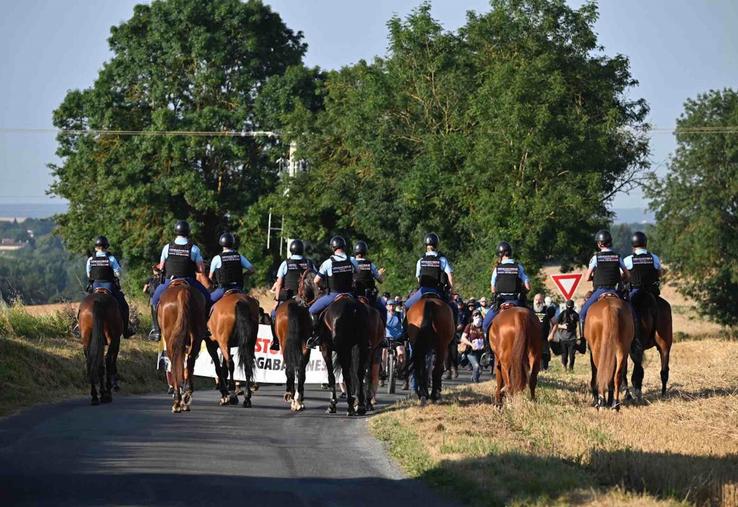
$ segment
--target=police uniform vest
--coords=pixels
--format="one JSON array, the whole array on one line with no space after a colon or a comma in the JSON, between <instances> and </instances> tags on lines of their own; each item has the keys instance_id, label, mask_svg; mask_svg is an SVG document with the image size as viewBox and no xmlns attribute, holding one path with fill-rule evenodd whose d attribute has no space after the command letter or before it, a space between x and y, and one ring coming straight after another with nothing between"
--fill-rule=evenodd
<instances>
[{"instance_id":1,"label":"police uniform vest","mask_svg":"<svg viewBox=\"0 0 738 507\"><path fill-rule=\"evenodd\" d=\"M90 273L89 278L93 281L105 281L112 282L115 278L114 271L107 253L104 257L94 256L90 257Z\"/></svg>"},{"instance_id":2,"label":"police uniform vest","mask_svg":"<svg viewBox=\"0 0 738 507\"><path fill-rule=\"evenodd\" d=\"M179 245L175 243L170 243L168 249L168 255L165 261L165 275L167 278L174 277L194 277L196 272L196 267L195 263L191 258L193 243L189 242L185 245Z\"/></svg>"},{"instance_id":3,"label":"police uniform vest","mask_svg":"<svg viewBox=\"0 0 738 507\"><path fill-rule=\"evenodd\" d=\"M441 289L442 275L443 271L441 267L441 259L439 255L431 255L425 254L420 260L420 287L437 289Z\"/></svg>"},{"instance_id":4,"label":"police uniform vest","mask_svg":"<svg viewBox=\"0 0 738 507\"><path fill-rule=\"evenodd\" d=\"M339 293L352 292L353 284L353 265L350 259L340 260L331 256L332 273L328 280L329 292Z\"/></svg>"},{"instance_id":5,"label":"police uniform vest","mask_svg":"<svg viewBox=\"0 0 738 507\"><path fill-rule=\"evenodd\" d=\"M631 277L631 288L644 288L649 289L653 287L658 280L658 272L654 264L654 259L651 253L644 253L631 256L633 266L630 271Z\"/></svg>"},{"instance_id":6,"label":"police uniform vest","mask_svg":"<svg viewBox=\"0 0 738 507\"><path fill-rule=\"evenodd\" d=\"M284 277L283 284L283 289L291 291L292 294L297 294L299 286L299 281L303 273L311 267L306 259L286 259L287 272Z\"/></svg>"},{"instance_id":7,"label":"police uniform vest","mask_svg":"<svg viewBox=\"0 0 738 507\"><path fill-rule=\"evenodd\" d=\"M239 286L243 286L243 274L240 254L236 251L230 251L220 253L221 265L217 271L217 275L218 283L220 287L239 285Z\"/></svg>"},{"instance_id":8,"label":"police uniform vest","mask_svg":"<svg viewBox=\"0 0 738 507\"><path fill-rule=\"evenodd\" d=\"M515 262L514 264L499 264L496 268L495 289L495 293L499 295L519 294L522 290L520 275L520 266Z\"/></svg>"},{"instance_id":9,"label":"police uniform vest","mask_svg":"<svg viewBox=\"0 0 738 507\"><path fill-rule=\"evenodd\" d=\"M621 282L620 263L620 257L616 252L610 251L596 253L597 265L595 271L593 282L594 288L615 288Z\"/></svg>"},{"instance_id":10,"label":"police uniform vest","mask_svg":"<svg viewBox=\"0 0 738 507\"><path fill-rule=\"evenodd\" d=\"M376 289L375 280L371 270L372 264L370 260L364 259L357 259L356 262L358 267L358 271L355 275L356 288L359 295L364 295L366 291Z\"/></svg>"}]
</instances>

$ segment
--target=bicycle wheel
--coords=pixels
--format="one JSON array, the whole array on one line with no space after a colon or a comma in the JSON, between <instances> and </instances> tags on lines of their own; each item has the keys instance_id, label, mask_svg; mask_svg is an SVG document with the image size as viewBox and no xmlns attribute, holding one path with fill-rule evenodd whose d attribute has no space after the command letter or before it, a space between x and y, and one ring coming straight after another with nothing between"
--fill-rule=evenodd
<instances>
[{"instance_id":1,"label":"bicycle wheel","mask_svg":"<svg viewBox=\"0 0 738 507\"><path fill-rule=\"evenodd\" d=\"M395 356L395 352L391 350L388 355L387 388L387 394L394 394L396 389L396 385Z\"/></svg>"}]
</instances>

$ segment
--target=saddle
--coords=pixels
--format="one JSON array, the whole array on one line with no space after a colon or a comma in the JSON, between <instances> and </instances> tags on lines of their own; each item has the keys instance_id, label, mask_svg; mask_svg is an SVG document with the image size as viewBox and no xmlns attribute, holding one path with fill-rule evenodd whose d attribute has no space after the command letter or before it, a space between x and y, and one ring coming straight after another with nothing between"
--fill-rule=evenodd
<instances>
[{"instance_id":1,"label":"saddle","mask_svg":"<svg viewBox=\"0 0 738 507\"><path fill-rule=\"evenodd\" d=\"M178 279L173 279L169 286L169 287L184 286L189 286L190 284L186 279L182 278L176 278Z\"/></svg>"},{"instance_id":2,"label":"saddle","mask_svg":"<svg viewBox=\"0 0 738 507\"><path fill-rule=\"evenodd\" d=\"M236 288L232 288L225 291L223 295L224 296L231 294L240 294L245 292L240 289Z\"/></svg>"},{"instance_id":3,"label":"saddle","mask_svg":"<svg viewBox=\"0 0 738 507\"><path fill-rule=\"evenodd\" d=\"M621 297L615 292L606 292L604 293L598 297L598 301L605 299L605 298L614 297L619 299Z\"/></svg>"},{"instance_id":4,"label":"saddle","mask_svg":"<svg viewBox=\"0 0 738 507\"><path fill-rule=\"evenodd\" d=\"M342 293L338 295L337 296L333 302L339 301L342 299L348 298L350 299L354 299L353 295L352 295L349 293Z\"/></svg>"},{"instance_id":5,"label":"saddle","mask_svg":"<svg viewBox=\"0 0 738 507\"><path fill-rule=\"evenodd\" d=\"M106 288L102 287L97 287L99 288L95 288L93 292L95 294L104 294L112 296L112 291Z\"/></svg>"},{"instance_id":6,"label":"saddle","mask_svg":"<svg viewBox=\"0 0 738 507\"><path fill-rule=\"evenodd\" d=\"M499 308L499 312L512 308L517 306L517 305L511 302L504 302L500 304Z\"/></svg>"},{"instance_id":7,"label":"saddle","mask_svg":"<svg viewBox=\"0 0 738 507\"><path fill-rule=\"evenodd\" d=\"M438 294L434 292L430 292L423 294L421 297L421 299L432 299L430 298L439 299L443 299L440 294Z\"/></svg>"}]
</instances>

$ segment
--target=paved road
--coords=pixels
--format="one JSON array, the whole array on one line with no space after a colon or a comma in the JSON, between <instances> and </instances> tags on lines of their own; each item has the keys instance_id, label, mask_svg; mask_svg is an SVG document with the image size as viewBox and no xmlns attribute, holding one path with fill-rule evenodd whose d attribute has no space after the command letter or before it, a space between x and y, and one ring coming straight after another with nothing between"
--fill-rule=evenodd
<instances>
[{"instance_id":1,"label":"paved road","mask_svg":"<svg viewBox=\"0 0 738 507\"><path fill-rule=\"evenodd\" d=\"M407 479L386 456L381 444L367 434L367 418L350 418L343 415L325 415L327 393L311 386L306 392L306 411L294 415L281 400L282 387L264 386L253 398L254 408L220 407L216 404L218 393L213 390L196 391L191 413L176 415L170 413L171 402L165 394L115 397L114 404L92 407L84 399L32 408L16 416L0 420L0 505L180 505L333 506L362 505L377 507L420 505L430 507L450 504L419 482ZM383 396L385 403L399 399ZM345 415L345 402L338 407Z\"/></svg>"}]
</instances>

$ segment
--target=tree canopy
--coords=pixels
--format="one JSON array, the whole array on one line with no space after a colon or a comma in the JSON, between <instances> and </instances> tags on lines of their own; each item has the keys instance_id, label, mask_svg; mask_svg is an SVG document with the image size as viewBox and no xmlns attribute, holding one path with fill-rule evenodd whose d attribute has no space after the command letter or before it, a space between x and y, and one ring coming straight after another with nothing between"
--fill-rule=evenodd
<instances>
[{"instance_id":1,"label":"tree canopy","mask_svg":"<svg viewBox=\"0 0 738 507\"><path fill-rule=\"evenodd\" d=\"M730 89L711 91L686 101L683 114L677 121L677 149L670 162L668 174L659 180L654 174L647 192L651 207L655 210L660 247L682 293L697 300L701 313L724 325L738 326L738 215L738 141L734 133L705 132L711 128L738 125L738 92Z\"/></svg>"}]
</instances>

